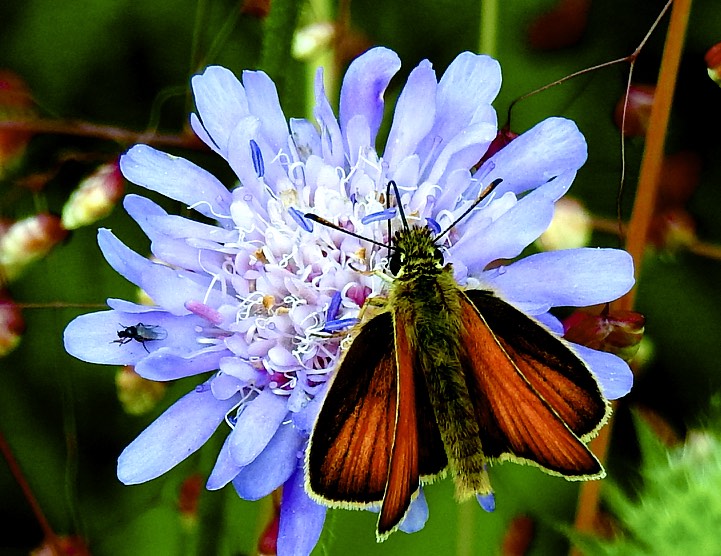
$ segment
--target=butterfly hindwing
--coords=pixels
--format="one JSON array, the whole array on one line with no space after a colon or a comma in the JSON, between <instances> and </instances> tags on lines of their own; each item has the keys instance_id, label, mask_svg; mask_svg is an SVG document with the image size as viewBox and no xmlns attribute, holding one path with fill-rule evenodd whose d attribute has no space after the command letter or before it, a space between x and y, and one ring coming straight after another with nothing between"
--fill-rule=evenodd
<instances>
[{"instance_id":1,"label":"butterfly hindwing","mask_svg":"<svg viewBox=\"0 0 721 556\"><path fill-rule=\"evenodd\" d=\"M551 473L562 475L570 479L589 479L603 476L604 472L599 462L559 413L574 414L564 409L560 413L534 388L534 383L543 384L542 372L548 371L552 380L564 373L554 367L555 361L552 356L547 362L541 352L550 344L551 355L557 355L559 350L551 334L529 318L516 310L508 311L505 303L488 292L481 292L492 299L486 307L487 298L473 292L472 302L466 290L461 297L461 362L478 419L484 454L491 459L508 460L532 463ZM510 318L512 322L504 323L503 330L513 330L514 334L531 333L535 335L539 333L529 322L546 334L532 356L491 328L484 314L498 308L496 301L504 305L492 319L495 325L499 319ZM564 399L563 393L547 387L554 403ZM587 431L596 427L583 420L583 426L575 425L577 429ZM525 377L523 369L542 376ZM536 336L527 341L538 341Z\"/></svg>"},{"instance_id":2,"label":"butterfly hindwing","mask_svg":"<svg viewBox=\"0 0 721 556\"><path fill-rule=\"evenodd\" d=\"M392 317L390 312L382 312L363 324L337 369L322 406L312 433L308 454L308 481L311 492L320 499L332 505L362 507L382 501L386 488L396 420L397 380Z\"/></svg>"}]
</instances>

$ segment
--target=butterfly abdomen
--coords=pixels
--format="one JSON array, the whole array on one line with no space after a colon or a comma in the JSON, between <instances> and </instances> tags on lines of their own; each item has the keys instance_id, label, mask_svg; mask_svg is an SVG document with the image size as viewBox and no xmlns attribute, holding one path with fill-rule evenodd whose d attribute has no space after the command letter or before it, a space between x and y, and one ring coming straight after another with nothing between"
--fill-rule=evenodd
<instances>
[{"instance_id":1,"label":"butterfly abdomen","mask_svg":"<svg viewBox=\"0 0 721 556\"><path fill-rule=\"evenodd\" d=\"M458 497L464 498L475 493L487 493L491 491L485 468L479 430L474 408L460 363L460 291L452 275L451 267L408 268L395 282L390 295L395 317L399 323L413 323L403 328L409 343L416 356L416 372L424 378L429 397L454 480Z\"/></svg>"}]
</instances>

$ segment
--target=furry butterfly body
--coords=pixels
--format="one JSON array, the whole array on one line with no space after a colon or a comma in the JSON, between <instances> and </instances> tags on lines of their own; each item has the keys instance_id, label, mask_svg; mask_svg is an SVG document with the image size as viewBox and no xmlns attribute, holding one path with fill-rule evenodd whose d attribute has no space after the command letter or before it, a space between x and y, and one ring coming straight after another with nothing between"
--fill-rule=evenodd
<instances>
[{"instance_id":1,"label":"furry butterfly body","mask_svg":"<svg viewBox=\"0 0 721 556\"><path fill-rule=\"evenodd\" d=\"M396 530L421 486L448 472L454 479L458 499L492 493L486 464L506 460L536 465L547 472L575 480L601 478L604 469L584 444L607 420L611 409L589 369L565 342L490 291L462 289L454 280L451 266L445 264L428 228L412 227L396 232L390 270L394 273L387 298L375 299L378 310L357 328L352 343L339 364L311 436L306 465L307 489L313 498L326 505L355 508L381 506L376 534L380 541Z\"/></svg>"}]
</instances>

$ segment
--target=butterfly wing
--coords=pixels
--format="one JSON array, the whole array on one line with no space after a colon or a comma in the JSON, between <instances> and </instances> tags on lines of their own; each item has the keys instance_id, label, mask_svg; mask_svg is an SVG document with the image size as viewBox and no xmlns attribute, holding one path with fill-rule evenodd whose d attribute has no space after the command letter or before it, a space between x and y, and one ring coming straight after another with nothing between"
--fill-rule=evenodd
<instances>
[{"instance_id":1,"label":"butterfly wing","mask_svg":"<svg viewBox=\"0 0 721 556\"><path fill-rule=\"evenodd\" d=\"M533 319L491 293L483 290L466 290L465 294L480 313L500 344L532 386L554 410L575 434L584 440L595 433L606 421L610 413L610 406L604 397L597 381L588 367L572 350L565 341L552 334Z\"/></svg>"},{"instance_id":2,"label":"butterfly wing","mask_svg":"<svg viewBox=\"0 0 721 556\"><path fill-rule=\"evenodd\" d=\"M481 290L465 290L461 296L461 361L479 422L484 455L492 459L522 461L534 464L549 472L573 479L600 478L604 473L602 466L579 437L595 431L607 417L609 407L588 368L565 344L532 319L488 292Z\"/></svg>"},{"instance_id":3,"label":"butterfly wing","mask_svg":"<svg viewBox=\"0 0 721 556\"><path fill-rule=\"evenodd\" d=\"M362 507L382 501L386 488L396 423L397 384L392 315L384 311L363 325L340 363L327 393L312 433L308 452L307 469L308 485L319 501L335 506Z\"/></svg>"},{"instance_id":4,"label":"butterfly wing","mask_svg":"<svg viewBox=\"0 0 721 556\"><path fill-rule=\"evenodd\" d=\"M380 540L384 539L396 528L409 508L413 496L419 489L421 477L430 479L442 473L448 464L440 434L423 377L420 372L416 350L411 345L405 330L412 325L409 315L396 311L393 316L395 343L395 352L397 367L397 420L391 456L387 487L384 496L378 521L377 534Z\"/></svg>"}]
</instances>

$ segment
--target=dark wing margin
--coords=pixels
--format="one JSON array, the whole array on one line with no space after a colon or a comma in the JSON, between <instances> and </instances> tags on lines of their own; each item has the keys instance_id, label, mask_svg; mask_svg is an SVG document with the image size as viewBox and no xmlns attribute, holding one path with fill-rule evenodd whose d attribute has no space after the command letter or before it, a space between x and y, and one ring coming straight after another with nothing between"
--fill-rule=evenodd
<instances>
[{"instance_id":1,"label":"dark wing margin","mask_svg":"<svg viewBox=\"0 0 721 556\"><path fill-rule=\"evenodd\" d=\"M558 339L530 318L488 292L480 290L465 290L461 296L461 362L478 420L484 453L488 458L533 464L550 473L564 476L569 479L589 479L602 477L605 473L600 463L580 439L579 434L597 429L606 417L607 405L587 367ZM587 393L580 399L594 409L591 417L585 408L576 408L574 404L579 393ZM577 361L568 369L570 356ZM573 373L581 375L577 384ZM561 387L554 383L561 378ZM548 394L552 401L547 400L543 394ZM568 385L570 392L563 390Z\"/></svg>"},{"instance_id":2,"label":"dark wing margin","mask_svg":"<svg viewBox=\"0 0 721 556\"><path fill-rule=\"evenodd\" d=\"M396 421L397 384L392 315L388 312L383 312L362 325L337 369L320 411L311 436L306 465L307 485L316 499L332 506L363 507L381 502L386 490Z\"/></svg>"}]
</instances>

